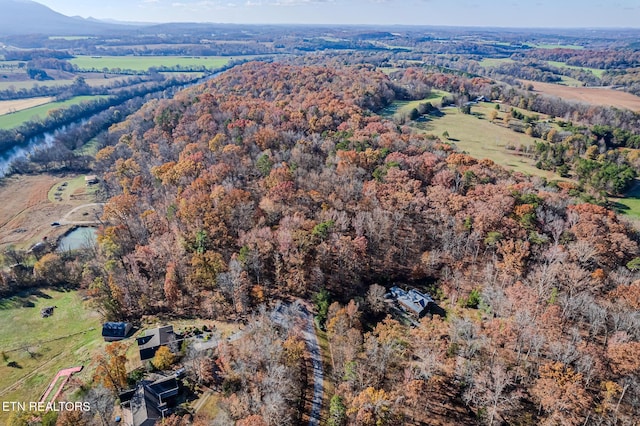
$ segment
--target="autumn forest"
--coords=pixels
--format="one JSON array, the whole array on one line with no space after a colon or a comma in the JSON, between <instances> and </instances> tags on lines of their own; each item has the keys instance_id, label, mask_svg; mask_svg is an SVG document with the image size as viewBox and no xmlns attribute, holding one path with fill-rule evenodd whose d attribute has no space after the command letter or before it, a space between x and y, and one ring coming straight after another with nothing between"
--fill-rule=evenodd
<instances>
[{"instance_id":1,"label":"autumn forest","mask_svg":"<svg viewBox=\"0 0 640 426\"><path fill-rule=\"evenodd\" d=\"M438 418L458 423L571 424L631 424L638 411L639 349L638 314L640 290L634 271L639 253L637 232L605 208L572 200L567 188L507 171L493 163L456 152L438 138L418 134L373 113L397 97L406 95L406 88L367 66L336 67L254 63L235 68L209 83L184 91L172 99L150 103L114 131L118 142L95 155L109 199L95 259L82 272L81 282L91 290L109 319L134 318L145 314L202 315L209 317L250 317L257 307L276 299L325 297L325 327L333 365L330 375L334 391L329 424L428 424ZM256 396L266 380L246 369L248 364L264 364L248 350L235 355L229 367L241 385L228 402L228 416L234 420L255 416L272 425L267 412L295 413L296 397L283 397L276 408ZM380 285L409 284L433 293L446 315L429 315L412 327L384 314Z\"/></svg>"},{"instance_id":2,"label":"autumn forest","mask_svg":"<svg viewBox=\"0 0 640 426\"><path fill-rule=\"evenodd\" d=\"M232 324L234 331L197 355L185 342L180 349L164 349L142 368L130 368L131 351L126 342L104 343L86 362L90 380L78 384L74 399L91 401L100 413L65 412L46 425L111 424L127 391L149 372L187 373L190 392L213 398L216 408L176 409L162 423L173 426L402 425L634 425L640 417L640 240L636 219L622 215L624 198L636 189L640 159L640 114L629 109L544 95L533 83L560 82L562 75L589 83L618 84L626 96L638 92L638 54L595 45L592 50L528 48L509 36L503 45L444 43L411 35L403 39L408 49L383 48L373 42L364 49L326 51L327 39L317 51L239 61L205 82L176 91L108 111L93 155L68 153L99 179L92 195L103 210L95 221L96 243L78 251L4 249L0 294L5 299L28 289L54 288L79 292L100 321L127 322L140 329L154 322L217 321ZM464 126L488 126L508 141L508 160L491 159L466 152ZM34 154L21 164L28 173L69 173L72 161ZM429 298L428 308L415 316L390 296L393 289L416 290ZM482 68L483 56L500 55L494 67ZM490 137L483 148L497 150L499 136ZM445 119L459 120L445 129L433 126ZM576 67L607 68L601 76ZM551 72L540 61L563 61ZM14 415L12 425L30 424ZM374 33L367 41L391 37ZM289 49L284 41L269 49ZM430 52L416 60L420 47ZM194 333L214 333L206 326Z\"/></svg>"}]
</instances>

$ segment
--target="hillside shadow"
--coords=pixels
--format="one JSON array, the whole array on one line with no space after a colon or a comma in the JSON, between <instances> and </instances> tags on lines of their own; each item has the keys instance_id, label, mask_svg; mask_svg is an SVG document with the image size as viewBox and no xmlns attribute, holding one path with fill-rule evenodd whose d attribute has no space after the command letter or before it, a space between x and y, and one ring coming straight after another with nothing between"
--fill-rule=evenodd
<instances>
[{"instance_id":1,"label":"hillside shadow","mask_svg":"<svg viewBox=\"0 0 640 426\"><path fill-rule=\"evenodd\" d=\"M29 289L21 291L15 295L5 298L0 299L0 310L23 308L34 308L38 299L52 299L52 297L39 289Z\"/></svg>"},{"instance_id":2,"label":"hillside shadow","mask_svg":"<svg viewBox=\"0 0 640 426\"><path fill-rule=\"evenodd\" d=\"M630 210L630 207L619 202L615 202L609 201L609 205L611 209L616 211L620 213ZM631 197L626 197L629 198L633 198Z\"/></svg>"},{"instance_id":3,"label":"hillside shadow","mask_svg":"<svg viewBox=\"0 0 640 426\"><path fill-rule=\"evenodd\" d=\"M640 179L636 178L631 186L631 187L624 195L625 198L640 198Z\"/></svg>"}]
</instances>

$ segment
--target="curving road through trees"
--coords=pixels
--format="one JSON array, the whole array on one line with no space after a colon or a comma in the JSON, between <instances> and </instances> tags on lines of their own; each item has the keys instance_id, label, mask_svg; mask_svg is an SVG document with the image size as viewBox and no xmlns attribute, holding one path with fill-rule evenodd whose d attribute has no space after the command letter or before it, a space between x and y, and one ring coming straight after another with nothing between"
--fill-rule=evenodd
<instances>
[{"instance_id":1,"label":"curving road through trees","mask_svg":"<svg viewBox=\"0 0 640 426\"><path fill-rule=\"evenodd\" d=\"M319 426L320 422L323 396L323 379L324 381L322 360L320 348L315 330L313 316L305 306L301 304L299 307L300 316L305 320L305 327L302 334L308 350L313 367L313 378L314 382L312 404L309 422L309 426Z\"/></svg>"}]
</instances>

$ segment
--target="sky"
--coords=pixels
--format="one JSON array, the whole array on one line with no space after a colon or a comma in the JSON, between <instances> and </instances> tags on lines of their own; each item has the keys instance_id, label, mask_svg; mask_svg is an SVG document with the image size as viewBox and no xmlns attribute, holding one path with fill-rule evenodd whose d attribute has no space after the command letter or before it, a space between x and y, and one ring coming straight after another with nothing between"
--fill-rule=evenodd
<instances>
[{"instance_id":1,"label":"sky","mask_svg":"<svg viewBox=\"0 0 640 426\"><path fill-rule=\"evenodd\" d=\"M501 27L559 27L564 28L587 27L621 27L640 28L640 0L311 0L35 0L65 15L139 22L199 22L260 24L272 23L327 24L390 24Z\"/></svg>"}]
</instances>

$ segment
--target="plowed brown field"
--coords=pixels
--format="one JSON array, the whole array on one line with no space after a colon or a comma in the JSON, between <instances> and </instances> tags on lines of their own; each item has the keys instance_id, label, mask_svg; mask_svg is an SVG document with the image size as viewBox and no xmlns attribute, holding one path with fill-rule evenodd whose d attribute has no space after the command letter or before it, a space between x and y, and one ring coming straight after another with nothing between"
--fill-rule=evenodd
<instances>
[{"instance_id":1,"label":"plowed brown field","mask_svg":"<svg viewBox=\"0 0 640 426\"><path fill-rule=\"evenodd\" d=\"M0 101L0 115L18 111L45 104L51 102L55 99L51 97L36 97L38 98L33 98L14 100Z\"/></svg>"},{"instance_id":2,"label":"plowed brown field","mask_svg":"<svg viewBox=\"0 0 640 426\"><path fill-rule=\"evenodd\" d=\"M523 80L525 84L532 84L536 92L559 97L563 99L577 101L597 105L605 105L629 109L635 111L640 111L640 97L634 95L629 93L607 88L581 87L572 87L549 83L545 83L533 81Z\"/></svg>"},{"instance_id":3,"label":"plowed brown field","mask_svg":"<svg viewBox=\"0 0 640 426\"><path fill-rule=\"evenodd\" d=\"M0 187L0 248L10 245L14 245L18 248L26 248L39 241L45 236L54 239L65 231L64 227L52 227L51 222L57 221L78 204L62 203L52 203L48 198L49 189L65 179L49 175L38 175L34 176L15 176L4 179Z\"/></svg>"}]
</instances>

